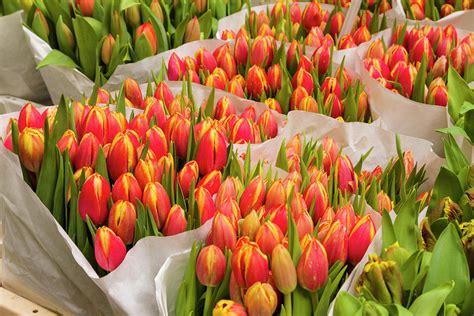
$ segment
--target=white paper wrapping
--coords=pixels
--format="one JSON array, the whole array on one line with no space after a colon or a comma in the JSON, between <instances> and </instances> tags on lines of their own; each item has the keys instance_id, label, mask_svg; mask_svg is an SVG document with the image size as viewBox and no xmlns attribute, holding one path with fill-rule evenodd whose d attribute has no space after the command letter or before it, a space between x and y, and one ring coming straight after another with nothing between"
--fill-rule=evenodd
<instances>
[{"instance_id":1,"label":"white paper wrapping","mask_svg":"<svg viewBox=\"0 0 474 316\"><path fill-rule=\"evenodd\" d=\"M368 47L376 38L382 38L388 46L390 46L392 34L392 30L388 29L378 33L371 41L360 45L357 49L357 56L359 60L356 65L356 71L359 73L368 93L369 101L374 118L380 118L382 128L399 133L432 141L434 150L437 154L442 155L443 151L442 139L444 135L435 131L436 129L447 127L447 115L444 107L416 102L395 93L385 88L373 78L370 75L362 64L362 60L365 58ZM469 32L457 29L458 35L461 39Z\"/></svg>"},{"instance_id":2,"label":"white paper wrapping","mask_svg":"<svg viewBox=\"0 0 474 316\"><path fill-rule=\"evenodd\" d=\"M40 74L36 69L36 65L22 30L22 10L9 15L0 17L0 43L4 43L0 47L0 95L9 95L18 97L43 103L48 101L49 96Z\"/></svg>"},{"instance_id":3,"label":"white paper wrapping","mask_svg":"<svg viewBox=\"0 0 474 316\"><path fill-rule=\"evenodd\" d=\"M395 16L387 16L389 24L393 23L394 19L397 19L398 22L407 21L409 25L425 25L427 24L435 26L440 26L444 27L450 24L454 25L457 28L466 30L470 31L474 31L474 10L467 10L457 11L447 16L436 21L424 20L414 20L408 19L404 10L401 0L392 0L393 9L396 11L397 15Z\"/></svg>"},{"instance_id":4,"label":"white paper wrapping","mask_svg":"<svg viewBox=\"0 0 474 316\"><path fill-rule=\"evenodd\" d=\"M0 95L0 115L3 114L7 113L20 111L23 106L29 101L19 98L11 96L5 95ZM34 102L30 102L33 104L38 108L40 108L44 106L42 105Z\"/></svg>"}]
</instances>

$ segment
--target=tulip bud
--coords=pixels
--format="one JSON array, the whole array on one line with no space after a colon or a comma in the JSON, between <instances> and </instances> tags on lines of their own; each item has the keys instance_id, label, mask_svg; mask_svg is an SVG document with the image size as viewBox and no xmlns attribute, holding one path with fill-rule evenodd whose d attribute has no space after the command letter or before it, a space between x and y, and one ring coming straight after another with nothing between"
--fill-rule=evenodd
<instances>
[{"instance_id":1,"label":"tulip bud","mask_svg":"<svg viewBox=\"0 0 474 316\"><path fill-rule=\"evenodd\" d=\"M371 35L369 29L365 26L360 26L353 35L353 39L354 39L356 45L359 45L370 40L371 39Z\"/></svg>"},{"instance_id":2,"label":"tulip bud","mask_svg":"<svg viewBox=\"0 0 474 316\"><path fill-rule=\"evenodd\" d=\"M69 153L69 157L72 165L73 164L74 165L75 158L77 151L78 147L77 140L75 134L72 130L68 129L64 133L60 140L58 141L57 146L61 153L62 153L67 149Z\"/></svg>"},{"instance_id":3,"label":"tulip bud","mask_svg":"<svg viewBox=\"0 0 474 316\"><path fill-rule=\"evenodd\" d=\"M291 110L296 110L301 109L300 107L301 102L307 97L309 96L308 92L307 91L304 87L300 86L299 86L294 89L290 98L290 106ZM313 109L313 106L309 107L309 105L315 105L313 104L306 104L310 100L306 100L304 105L303 103L301 106L303 106L305 110L309 108Z\"/></svg>"},{"instance_id":4,"label":"tulip bud","mask_svg":"<svg viewBox=\"0 0 474 316\"><path fill-rule=\"evenodd\" d=\"M212 224L212 230L211 228L212 236L212 244L217 246L224 252L226 248L233 251L236 243L236 239L237 231L232 219L226 216L219 212L217 212L214 216Z\"/></svg>"},{"instance_id":5,"label":"tulip bud","mask_svg":"<svg viewBox=\"0 0 474 316\"><path fill-rule=\"evenodd\" d=\"M145 22L136 29L135 38L135 49L138 54L139 52L142 57L141 59L149 56L154 55L157 53L157 40L154 28L150 22ZM145 38L145 42L148 45L147 50L142 53L139 51L137 51L137 45L138 41L143 35ZM140 46L141 49L144 46Z\"/></svg>"},{"instance_id":6,"label":"tulip bud","mask_svg":"<svg viewBox=\"0 0 474 316\"><path fill-rule=\"evenodd\" d=\"M388 212L390 212L393 208L392 202L389 196L382 190L383 191L378 192L377 197L377 211L381 214L384 209Z\"/></svg>"},{"instance_id":7,"label":"tulip bud","mask_svg":"<svg viewBox=\"0 0 474 316\"><path fill-rule=\"evenodd\" d=\"M303 249L297 268L298 284L309 291L314 292L323 286L327 279L328 275L328 261L326 252L324 248L318 240L312 238Z\"/></svg>"},{"instance_id":8,"label":"tulip bud","mask_svg":"<svg viewBox=\"0 0 474 316\"><path fill-rule=\"evenodd\" d=\"M83 16L92 17L95 3L94 2L96 1L92 0L76 0L76 4L79 8L80 9Z\"/></svg>"},{"instance_id":9,"label":"tulip bud","mask_svg":"<svg viewBox=\"0 0 474 316\"><path fill-rule=\"evenodd\" d=\"M243 288L247 289L257 282L267 282L269 277L268 261L267 256L263 254L256 243L250 242L236 248L232 257L232 272L238 285Z\"/></svg>"},{"instance_id":10,"label":"tulip bud","mask_svg":"<svg viewBox=\"0 0 474 316\"><path fill-rule=\"evenodd\" d=\"M215 204L212 198L212 196L206 188L202 187L198 187L195 191L195 199L198 211L201 225L202 225L214 216L215 212Z\"/></svg>"},{"instance_id":11,"label":"tulip bud","mask_svg":"<svg viewBox=\"0 0 474 316\"><path fill-rule=\"evenodd\" d=\"M337 11L332 17L330 22L330 26L329 33L334 37L338 35L341 31L342 27L344 23L344 15L342 11Z\"/></svg>"},{"instance_id":12,"label":"tulip bud","mask_svg":"<svg viewBox=\"0 0 474 316\"><path fill-rule=\"evenodd\" d=\"M95 173L86 179L79 194L78 209L82 219L86 221L86 214L96 226L103 223L107 217L108 213L108 202L110 195L110 187L106 180L99 174Z\"/></svg>"},{"instance_id":13,"label":"tulip bud","mask_svg":"<svg viewBox=\"0 0 474 316\"><path fill-rule=\"evenodd\" d=\"M32 29L40 38L47 42L49 42L48 38L50 33L48 22L46 18L42 12L38 7L35 11L33 16Z\"/></svg>"},{"instance_id":14,"label":"tulip bud","mask_svg":"<svg viewBox=\"0 0 474 316\"><path fill-rule=\"evenodd\" d=\"M220 300L216 305L213 310L213 316L247 316L247 313L245 308L241 305L233 301L229 300Z\"/></svg>"},{"instance_id":15,"label":"tulip bud","mask_svg":"<svg viewBox=\"0 0 474 316\"><path fill-rule=\"evenodd\" d=\"M237 36L235 40L234 51L234 57L237 64L238 65L244 65L248 62L247 61L249 50L247 39L243 36Z\"/></svg>"},{"instance_id":16,"label":"tulip bud","mask_svg":"<svg viewBox=\"0 0 474 316\"><path fill-rule=\"evenodd\" d=\"M198 20L196 16L195 16L187 23L184 36L184 43L195 41L200 39L200 25Z\"/></svg>"},{"instance_id":17,"label":"tulip bud","mask_svg":"<svg viewBox=\"0 0 474 316\"><path fill-rule=\"evenodd\" d=\"M237 71L237 67L236 62L230 51L224 54L224 55L217 58L217 66L222 69L224 70L228 77L229 78L233 78L238 73Z\"/></svg>"},{"instance_id":18,"label":"tulip bud","mask_svg":"<svg viewBox=\"0 0 474 316\"><path fill-rule=\"evenodd\" d=\"M211 52L205 48L200 48L196 51L195 56L199 68L206 70L207 70L212 73L217 66L217 62L215 58Z\"/></svg>"},{"instance_id":19,"label":"tulip bud","mask_svg":"<svg viewBox=\"0 0 474 316\"><path fill-rule=\"evenodd\" d=\"M408 53L404 46L398 45L393 45L388 48L388 49L385 56L386 66L387 64L390 69L393 69L396 64L401 61L408 63ZM381 74L386 78L384 71ZM383 65L380 66L383 67Z\"/></svg>"},{"instance_id":20,"label":"tulip bud","mask_svg":"<svg viewBox=\"0 0 474 316\"><path fill-rule=\"evenodd\" d=\"M63 22L62 18L62 16L60 20L59 17L56 23L56 33L59 46L60 50L66 52L69 56L74 55L74 50L76 45L76 41L74 36L69 27Z\"/></svg>"},{"instance_id":21,"label":"tulip bud","mask_svg":"<svg viewBox=\"0 0 474 316\"><path fill-rule=\"evenodd\" d=\"M90 167L94 168L98 152L100 145L99 141L95 135L91 133L88 133L83 136L76 153L74 164L76 170L86 166L86 167Z\"/></svg>"},{"instance_id":22,"label":"tulip bud","mask_svg":"<svg viewBox=\"0 0 474 316\"><path fill-rule=\"evenodd\" d=\"M455 11L455 8L451 5L446 3L442 5L440 11L440 15L441 17L445 17L449 15Z\"/></svg>"},{"instance_id":23,"label":"tulip bud","mask_svg":"<svg viewBox=\"0 0 474 316\"><path fill-rule=\"evenodd\" d=\"M199 254L196 263L196 274L198 278L200 283L205 286L209 286L214 287L218 286L223 280L225 275L226 269L226 260L224 255L222 251L217 247L213 245L210 245L203 248Z\"/></svg>"},{"instance_id":24,"label":"tulip bud","mask_svg":"<svg viewBox=\"0 0 474 316\"><path fill-rule=\"evenodd\" d=\"M447 56L442 56L436 60L434 64L432 69L432 73L434 78L443 77L446 75L448 68L448 61L446 57Z\"/></svg>"},{"instance_id":25,"label":"tulip bud","mask_svg":"<svg viewBox=\"0 0 474 316\"><path fill-rule=\"evenodd\" d=\"M273 249L272 256L271 265L272 275L278 290L284 294L289 294L295 290L297 283L297 277L296 270L291 257L287 249L283 245L279 244Z\"/></svg>"},{"instance_id":26,"label":"tulip bud","mask_svg":"<svg viewBox=\"0 0 474 316\"><path fill-rule=\"evenodd\" d=\"M272 64L273 58L273 43L271 38L267 36L257 36L253 41L250 48L250 63L253 65L258 65L264 68L268 67Z\"/></svg>"},{"instance_id":27,"label":"tulip bud","mask_svg":"<svg viewBox=\"0 0 474 316\"><path fill-rule=\"evenodd\" d=\"M463 43L453 49L450 53L450 60L453 66L457 72L461 75L464 73L465 64L468 57L471 58L473 54L470 54L470 48L464 43ZM466 52L467 50L468 54Z\"/></svg>"},{"instance_id":28,"label":"tulip bud","mask_svg":"<svg viewBox=\"0 0 474 316\"><path fill-rule=\"evenodd\" d=\"M268 221L261 225L258 229L255 236L255 240L262 252L268 256L270 256L275 246L281 243L284 237L283 233L278 226L269 221Z\"/></svg>"},{"instance_id":29,"label":"tulip bud","mask_svg":"<svg viewBox=\"0 0 474 316\"><path fill-rule=\"evenodd\" d=\"M22 108L20 112L18 120L18 124L19 132L22 132L26 127L42 129L43 127L43 120L40 113L36 108L34 105L29 102L22 107Z\"/></svg>"},{"instance_id":30,"label":"tulip bud","mask_svg":"<svg viewBox=\"0 0 474 316\"><path fill-rule=\"evenodd\" d=\"M251 241L255 240L255 237L260 227L260 222L257 214L255 210L252 210L244 219L242 223L240 228L241 236L248 236Z\"/></svg>"},{"instance_id":31,"label":"tulip bud","mask_svg":"<svg viewBox=\"0 0 474 316\"><path fill-rule=\"evenodd\" d=\"M134 169L137 163L136 149L132 141L128 135L124 133L119 133L114 139L110 148L109 153L107 159L107 165L110 176L112 180L116 180L122 174Z\"/></svg>"},{"instance_id":32,"label":"tulip bud","mask_svg":"<svg viewBox=\"0 0 474 316\"><path fill-rule=\"evenodd\" d=\"M362 259L366 251L373 239L376 231L375 226L369 214L367 214L361 218L353 228L349 236L348 243L348 257L349 261L355 265Z\"/></svg>"},{"instance_id":33,"label":"tulip bud","mask_svg":"<svg viewBox=\"0 0 474 316\"><path fill-rule=\"evenodd\" d=\"M227 91L239 97L244 98L245 96L243 88L239 81L239 80L238 80L234 78L230 80L227 86Z\"/></svg>"},{"instance_id":34,"label":"tulip bud","mask_svg":"<svg viewBox=\"0 0 474 316\"><path fill-rule=\"evenodd\" d=\"M20 160L25 168L30 171L36 173L40 171L42 163L44 151L44 136L42 130L38 128L25 127L19 136L19 154Z\"/></svg>"},{"instance_id":35,"label":"tulip bud","mask_svg":"<svg viewBox=\"0 0 474 316\"><path fill-rule=\"evenodd\" d=\"M305 8L303 12L302 19L302 23L306 31L310 30L314 27L319 27L321 24L323 20L323 11L321 5L316 1L311 1Z\"/></svg>"},{"instance_id":36,"label":"tulip bud","mask_svg":"<svg viewBox=\"0 0 474 316\"><path fill-rule=\"evenodd\" d=\"M352 35L348 34L344 34L346 35L341 36L339 40L338 47L339 50L349 49L352 48L357 47L357 46Z\"/></svg>"},{"instance_id":37,"label":"tulip bud","mask_svg":"<svg viewBox=\"0 0 474 316\"><path fill-rule=\"evenodd\" d=\"M192 160L192 161L187 162L183 167L178 174L178 181L180 185L182 191L185 198L188 198L190 191L191 182L194 180L195 185L197 181L199 176L199 169L198 165L196 161Z\"/></svg>"},{"instance_id":38,"label":"tulip bud","mask_svg":"<svg viewBox=\"0 0 474 316\"><path fill-rule=\"evenodd\" d=\"M327 72L327 71L329 67L331 51L330 53L330 47L325 45L323 45L317 49L312 56L312 61L314 66L318 68L318 73L320 76Z\"/></svg>"},{"instance_id":39,"label":"tulip bud","mask_svg":"<svg viewBox=\"0 0 474 316\"><path fill-rule=\"evenodd\" d=\"M282 75L281 66L278 64L274 64L269 68L268 73L268 83L273 93L275 93L281 89L281 85Z\"/></svg>"},{"instance_id":40,"label":"tulip bud","mask_svg":"<svg viewBox=\"0 0 474 316\"><path fill-rule=\"evenodd\" d=\"M329 198L326 189L322 183L318 181L311 183L306 190L304 194L304 198L310 214L313 214L313 220L316 222L322 217L324 212L329 205Z\"/></svg>"},{"instance_id":41,"label":"tulip bud","mask_svg":"<svg viewBox=\"0 0 474 316\"><path fill-rule=\"evenodd\" d=\"M252 98L259 99L264 92L267 96L269 92L269 87L268 80L267 76L263 68L257 65L253 65L248 71L247 80L247 90Z\"/></svg>"},{"instance_id":42,"label":"tulip bud","mask_svg":"<svg viewBox=\"0 0 474 316\"><path fill-rule=\"evenodd\" d=\"M110 272L114 270L121 264L124 259L126 255L126 248L124 243L121 238L116 235L110 228L104 226L98 228L95 238L94 243L94 248L95 258L99 266L106 271Z\"/></svg>"},{"instance_id":43,"label":"tulip bud","mask_svg":"<svg viewBox=\"0 0 474 316\"><path fill-rule=\"evenodd\" d=\"M164 102L165 106L169 106L172 101L173 101L174 97L171 91L164 81L158 83L154 95L155 98ZM168 71L168 79L171 80L179 80L170 78L169 73ZM183 62L175 55L178 59L178 62ZM185 70L181 70L182 72ZM169 70L169 65L168 68Z\"/></svg>"},{"instance_id":44,"label":"tulip bud","mask_svg":"<svg viewBox=\"0 0 474 316\"><path fill-rule=\"evenodd\" d=\"M379 59L383 59L385 54L385 49L384 44L381 39L375 39L369 46L367 50L367 55L365 55L369 58Z\"/></svg>"},{"instance_id":45,"label":"tulip bud","mask_svg":"<svg viewBox=\"0 0 474 316\"><path fill-rule=\"evenodd\" d=\"M358 188L357 177L353 169L353 166L351 161L348 157L344 155L340 155L336 160L335 167L335 175L337 176L339 189L344 193L356 193Z\"/></svg>"},{"instance_id":46,"label":"tulip bud","mask_svg":"<svg viewBox=\"0 0 474 316\"><path fill-rule=\"evenodd\" d=\"M279 113L282 113L281 107L277 100L273 98L269 98L265 100L264 104L270 109L275 111Z\"/></svg>"},{"instance_id":47,"label":"tulip bud","mask_svg":"<svg viewBox=\"0 0 474 316\"><path fill-rule=\"evenodd\" d=\"M426 102L429 104L433 104L443 106L447 106L448 100L448 91L446 86L441 78L438 78L433 81L432 81L428 90L428 94L426 98Z\"/></svg>"},{"instance_id":48,"label":"tulip bud","mask_svg":"<svg viewBox=\"0 0 474 316\"><path fill-rule=\"evenodd\" d=\"M206 174L214 170L220 170L226 165L227 159L227 145L226 140L222 134L218 132L215 128L211 128L203 134L198 145L196 155L196 160L199 166L200 174Z\"/></svg>"},{"instance_id":49,"label":"tulip bud","mask_svg":"<svg viewBox=\"0 0 474 316\"><path fill-rule=\"evenodd\" d=\"M122 240L126 244L130 244L134 241L135 224L137 215L136 214L135 205L128 201L119 200L114 203L110 211L108 219L108 225Z\"/></svg>"},{"instance_id":50,"label":"tulip bud","mask_svg":"<svg viewBox=\"0 0 474 316\"><path fill-rule=\"evenodd\" d=\"M236 111L234 106L233 103L229 97L225 96L224 96L220 98L216 104L213 115L214 119L219 120L224 118L232 114L236 114Z\"/></svg>"},{"instance_id":51,"label":"tulip bud","mask_svg":"<svg viewBox=\"0 0 474 316\"><path fill-rule=\"evenodd\" d=\"M123 84L124 92L125 97L132 103L134 107L141 108L143 103L143 98L138 82L133 79L129 78L126 78Z\"/></svg>"},{"instance_id":52,"label":"tulip bud","mask_svg":"<svg viewBox=\"0 0 474 316\"><path fill-rule=\"evenodd\" d=\"M247 307L249 316L268 315L273 315L276 309L278 300L277 295L275 291L271 285L268 283L255 282L246 292L244 299L245 305Z\"/></svg>"},{"instance_id":53,"label":"tulip bud","mask_svg":"<svg viewBox=\"0 0 474 316\"><path fill-rule=\"evenodd\" d=\"M252 210L256 210L260 208L263 204L265 198L266 188L263 180L259 175L252 180L242 194L239 205L241 210L242 216L246 216Z\"/></svg>"},{"instance_id":54,"label":"tulip bud","mask_svg":"<svg viewBox=\"0 0 474 316\"><path fill-rule=\"evenodd\" d=\"M304 87L310 96L311 95L313 91L314 85L312 77L310 73L302 68L299 68L292 78L292 85L294 90L295 88L300 86Z\"/></svg>"},{"instance_id":55,"label":"tulip bud","mask_svg":"<svg viewBox=\"0 0 474 316\"><path fill-rule=\"evenodd\" d=\"M340 261L344 264L346 262L348 254L348 234L346 226L338 220L335 219L325 237L322 242L327 252L328 262L331 267L335 262Z\"/></svg>"},{"instance_id":56,"label":"tulip bud","mask_svg":"<svg viewBox=\"0 0 474 316\"><path fill-rule=\"evenodd\" d=\"M82 121L82 136L90 132L94 134L97 138L100 144L105 144L108 136L107 134L108 130L107 121L107 116L105 112L102 108L94 106L86 113L84 110L84 114L86 115Z\"/></svg>"},{"instance_id":57,"label":"tulip bud","mask_svg":"<svg viewBox=\"0 0 474 316\"><path fill-rule=\"evenodd\" d=\"M185 66L183 60L179 57L173 52L170 57L169 61L168 62L168 79L172 81L177 81L182 80L183 76L185 72ZM156 95L157 91L154 96L158 98ZM168 105L167 101L166 103L165 101L166 105Z\"/></svg>"},{"instance_id":58,"label":"tulip bud","mask_svg":"<svg viewBox=\"0 0 474 316\"><path fill-rule=\"evenodd\" d=\"M116 180L112 189L112 200L115 202L121 200L130 202L136 206L137 204L136 200L142 200L142 191L139 184L137 180L132 173L124 173Z\"/></svg>"},{"instance_id":59,"label":"tulip bud","mask_svg":"<svg viewBox=\"0 0 474 316\"><path fill-rule=\"evenodd\" d=\"M170 236L178 234L186 231L187 222L186 217L184 211L181 206L176 204L170 209L162 228L163 234L166 236Z\"/></svg>"},{"instance_id":60,"label":"tulip bud","mask_svg":"<svg viewBox=\"0 0 474 316\"><path fill-rule=\"evenodd\" d=\"M144 205L149 208L152 214L156 224L159 230L164 224L167 219L170 212L171 207L169 198L167 193L163 186L158 182L151 182L145 185L143 192L143 199L142 201Z\"/></svg>"}]
</instances>

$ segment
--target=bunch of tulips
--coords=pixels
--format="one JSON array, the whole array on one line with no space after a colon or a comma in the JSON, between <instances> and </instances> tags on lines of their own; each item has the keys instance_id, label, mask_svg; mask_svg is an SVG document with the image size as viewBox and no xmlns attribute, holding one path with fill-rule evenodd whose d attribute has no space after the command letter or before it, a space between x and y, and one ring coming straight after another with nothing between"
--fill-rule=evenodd
<instances>
[{"instance_id":1,"label":"bunch of tulips","mask_svg":"<svg viewBox=\"0 0 474 316\"><path fill-rule=\"evenodd\" d=\"M474 8L472 0L460 0L438 1L412 0L404 0L402 4L406 14L407 18L414 20L424 20L426 19L436 21L449 15L455 12L465 10L471 10Z\"/></svg>"},{"instance_id":2,"label":"bunch of tulips","mask_svg":"<svg viewBox=\"0 0 474 316\"><path fill-rule=\"evenodd\" d=\"M320 48L326 34L332 42L336 43L336 47L341 50L355 47L371 39L371 34L375 33L382 29L386 28L386 23L382 22L381 26L379 26L378 19L374 19L371 25L372 13L367 10L361 16L354 26L355 28L351 33L341 36L340 35L345 19L345 14L339 4L330 12L324 9L318 1L315 0L310 2L302 9L298 2L292 2L289 4L284 1L277 1L270 13L263 10L257 12L253 10L249 12L246 22L245 27L251 38L259 36L270 36L280 41L288 42L293 40L297 40L309 47ZM233 39L237 36L232 30L224 30L221 35L223 39Z\"/></svg>"},{"instance_id":3,"label":"bunch of tulips","mask_svg":"<svg viewBox=\"0 0 474 316\"><path fill-rule=\"evenodd\" d=\"M300 110L325 114L334 118L341 118L347 121L370 121L370 113L368 98L360 81L352 78L342 63L333 73L332 53L333 43L331 37L325 37L321 45L310 58L304 55L302 45L295 40L291 43L286 54L284 44L278 48L274 38L269 36L258 36L251 41L245 30L241 29L232 47L230 43L226 43L217 48L212 52L203 47L198 49L193 56L178 56L174 51L168 61L167 74L169 80L175 81L189 78L194 82L218 89L224 89L238 96L262 101L271 109L285 114L291 110Z\"/></svg>"},{"instance_id":4,"label":"bunch of tulips","mask_svg":"<svg viewBox=\"0 0 474 316\"><path fill-rule=\"evenodd\" d=\"M363 61L363 65L370 75L387 89L418 102L446 106L448 102L448 91L446 83L448 68L452 67L458 74L465 77L468 82L473 75L474 61L473 57L474 43L474 34L470 33L463 38L459 38L456 28L450 24L444 28L431 26L417 27L408 30L406 24L399 24L393 31L391 43L388 49L382 39L375 39L368 48L367 53Z\"/></svg>"},{"instance_id":5,"label":"bunch of tulips","mask_svg":"<svg viewBox=\"0 0 474 316\"><path fill-rule=\"evenodd\" d=\"M376 227L372 219L377 213L366 213L366 201L370 201L379 212L391 211L401 198L400 192L415 190L423 180L423 170L417 170L410 153L406 152L395 158L383 169L379 165L372 171L361 171L362 161L354 167L351 160L341 152L332 138L326 138L319 144L314 141L303 142L300 135L296 135L286 144L282 144L277 165L290 172L283 179L268 172L265 177L260 172L247 170L240 177L245 185L242 192L235 185L235 180L228 179L221 184L216 196L216 210L205 246L197 243L192 249L187 269L176 302L176 315L198 314L203 315L271 315L276 312L292 315L326 314L330 303L345 276L363 257L376 232ZM424 193L419 199L421 205L429 202Z\"/></svg>"},{"instance_id":6,"label":"bunch of tulips","mask_svg":"<svg viewBox=\"0 0 474 316\"><path fill-rule=\"evenodd\" d=\"M131 79L125 81L117 99L116 110L106 107L95 106L92 100L84 105L80 102L68 102L63 99L57 108L50 108L41 113L31 103L27 103L20 112L18 119L11 119L4 145L19 156L25 181L29 184L57 220L90 261L106 271L112 271L122 262L128 249L141 238L151 235L170 236L199 226L214 215L212 196L217 190L229 169L236 169L237 160L230 143L254 143L278 134L278 126L271 111L266 109L256 120L255 109L251 106L238 116L230 99L226 96L218 100L215 107L212 92L201 110L197 110L191 92L184 86L182 94L174 96L164 82L159 83L154 93L143 98L138 85ZM106 104L112 101L109 94L102 89L95 93L95 100ZM129 120L125 115L125 105L130 103L144 110L130 116Z\"/></svg>"},{"instance_id":7,"label":"bunch of tulips","mask_svg":"<svg viewBox=\"0 0 474 316\"><path fill-rule=\"evenodd\" d=\"M238 1L209 1L204 0L186 1L148 0L132 1L116 0L112 1L90 0L51 0L45 1L41 0L30 4L26 21L28 27L54 49L41 63L40 67L55 64L79 69L83 73L91 80L99 79L104 81L112 75L118 65L137 61L178 46L183 43L210 37L216 31L213 25L217 25L217 19L239 10L242 3Z\"/></svg>"}]
</instances>

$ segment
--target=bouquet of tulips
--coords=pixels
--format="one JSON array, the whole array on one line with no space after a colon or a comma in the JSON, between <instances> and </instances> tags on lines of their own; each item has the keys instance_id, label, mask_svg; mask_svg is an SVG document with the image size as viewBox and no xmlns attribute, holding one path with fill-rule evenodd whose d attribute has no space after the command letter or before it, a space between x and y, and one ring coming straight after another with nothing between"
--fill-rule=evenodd
<instances>
[{"instance_id":1,"label":"bouquet of tulips","mask_svg":"<svg viewBox=\"0 0 474 316\"><path fill-rule=\"evenodd\" d=\"M366 213L366 201L371 201L377 210L391 210L400 198L400 192L417 188L423 180L423 168L418 171L408 151L393 159L384 170L379 165L373 172L361 172L363 159L354 167L350 159L339 151L337 144L331 138L325 138L319 146L315 141L301 142L300 136L295 136L287 145L283 144L278 165L288 169L288 175L282 180L269 174L264 178L252 172L250 179L244 176L243 182L248 184L241 194L229 189L216 196L216 204L223 197L234 205L231 212L222 205L214 217L205 247L197 245L192 249L183 282L178 292L175 311L177 316L195 313L204 315L235 310L240 315L270 315L278 311L287 315L326 314L330 303L339 288L339 284L364 255L376 232L376 225L373 219L379 215L370 210ZM383 190L391 191L392 199Z\"/></svg>"},{"instance_id":2,"label":"bouquet of tulips","mask_svg":"<svg viewBox=\"0 0 474 316\"><path fill-rule=\"evenodd\" d=\"M441 136L435 132L436 128L446 127L446 111L443 107L447 105L449 96L446 81L450 78L447 76L449 66L469 83L472 79L474 63L472 59L472 46L473 34L455 28L451 25L444 28L437 26L409 27L405 24L398 24L391 32L385 31L379 34L376 39L358 48L358 53L363 62L359 66L359 71L369 93L369 100L372 106L372 111L382 118L387 128L409 135L428 139L434 143L437 152L442 152ZM408 116L424 115L424 120L407 120ZM431 104L435 106L428 106L423 103Z\"/></svg>"},{"instance_id":3,"label":"bouquet of tulips","mask_svg":"<svg viewBox=\"0 0 474 316\"><path fill-rule=\"evenodd\" d=\"M350 19L346 21L346 14L339 4L334 7L323 6L316 0L306 4L297 2L285 3L285 1L277 1L274 6L263 6L254 8L246 14L245 21L241 21L241 27L244 27L252 39L259 35L264 36L272 36L277 40L289 42L296 39L309 47L313 47L316 49L320 47L325 35L331 37L332 42L336 43L336 47L341 50L355 47L360 44L371 39L371 34L377 32L386 28L386 21L384 17L379 25L378 15L371 25L372 14L368 11L365 22L354 22L355 29L349 34L341 34L344 23L353 23ZM236 19L241 18L243 12L241 12L223 19L219 23L221 31L220 35L222 39L234 39L238 30L226 29L225 27L230 23L234 24Z\"/></svg>"},{"instance_id":4,"label":"bouquet of tulips","mask_svg":"<svg viewBox=\"0 0 474 316\"><path fill-rule=\"evenodd\" d=\"M55 0L47 1L36 1L29 10L26 20L26 25L54 49L37 65L41 67L55 65L78 69L90 79L105 81L111 76L119 65L126 63L132 63L167 50L171 47L177 47L183 43L210 37L215 31L217 19L241 8L241 1L208 1L204 0L188 1L175 1L151 0L129 1L116 0L112 1L88 0L67 1Z\"/></svg>"},{"instance_id":5,"label":"bouquet of tulips","mask_svg":"<svg viewBox=\"0 0 474 316\"><path fill-rule=\"evenodd\" d=\"M469 0L465 1L460 0L456 1L455 0L443 1L421 1L411 0L409 1L405 0L401 1L401 5L407 18L413 20L427 20L436 21L446 17L455 12L461 11L465 11L474 9L473 2Z\"/></svg>"},{"instance_id":6,"label":"bouquet of tulips","mask_svg":"<svg viewBox=\"0 0 474 316\"><path fill-rule=\"evenodd\" d=\"M214 214L208 203L222 179L225 166L235 166L228 157L230 143L255 143L276 136L278 132L278 123L270 110L263 111L257 119L255 109L250 105L238 116L230 98L225 96L218 100L214 108L214 91L198 111L191 90L187 90L185 83L182 94L174 96L164 82L159 82L153 97L150 92L144 99L136 82L130 79L125 82L117 100L117 111L78 102L70 103L63 100L57 108L50 108L42 113L29 103L23 108L17 120L11 120L4 146L19 155L24 177L27 182L88 259L106 271L114 271L125 257L126 250L143 237L151 235L174 235L205 223ZM143 109L143 113L131 114L129 121L125 115L125 106L129 103ZM95 94L96 102L111 103L110 95L102 89ZM94 104L92 98L88 104Z\"/></svg>"},{"instance_id":7,"label":"bouquet of tulips","mask_svg":"<svg viewBox=\"0 0 474 316\"><path fill-rule=\"evenodd\" d=\"M442 312L446 314L471 315L474 311L471 298L473 293L472 282L473 275L472 248L473 233L472 220L472 168L450 134L445 144L445 148L448 165L442 167L437 178L427 213L423 212L418 216L419 201L415 201L415 192L410 193L396 210L398 214L393 224L387 212L383 212L381 248L370 250L378 253L369 254L367 262L359 267L359 275L348 292L343 292L337 297L334 308L334 315L354 314L362 310L371 310L383 313L402 312L407 315L418 315L422 313L435 314Z\"/></svg>"},{"instance_id":8,"label":"bouquet of tulips","mask_svg":"<svg viewBox=\"0 0 474 316\"><path fill-rule=\"evenodd\" d=\"M179 51L172 51L168 61L167 76L169 80L182 80L189 77L195 82L219 89L224 89L238 96L263 101L271 109L287 114L289 110L299 110L321 113L336 118L340 117L347 121L370 121L370 111L366 93L358 80L352 77L344 66L344 62L336 68L332 61L332 41L326 37L321 47L316 50L310 59L303 54L304 49L300 43L293 41L287 51L284 44L277 47L274 38L267 36L259 36L251 41L243 28L233 44L223 43L212 52L204 47L198 48L193 56L178 56ZM189 51L183 48L183 52Z\"/></svg>"}]
</instances>

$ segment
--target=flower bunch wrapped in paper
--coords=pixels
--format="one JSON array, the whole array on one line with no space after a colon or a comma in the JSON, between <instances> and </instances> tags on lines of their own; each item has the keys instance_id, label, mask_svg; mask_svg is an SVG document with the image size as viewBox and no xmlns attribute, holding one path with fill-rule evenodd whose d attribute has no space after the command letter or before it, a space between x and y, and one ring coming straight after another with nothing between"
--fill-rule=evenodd
<instances>
[{"instance_id":1,"label":"flower bunch wrapped in paper","mask_svg":"<svg viewBox=\"0 0 474 316\"><path fill-rule=\"evenodd\" d=\"M473 2L469 0L465 1L459 1L451 0L443 2L433 1L420 1L412 0L408 1L400 1L404 11L407 18L413 20L427 20L436 21L446 17L450 15L455 12L471 10L474 9Z\"/></svg>"}]
</instances>

